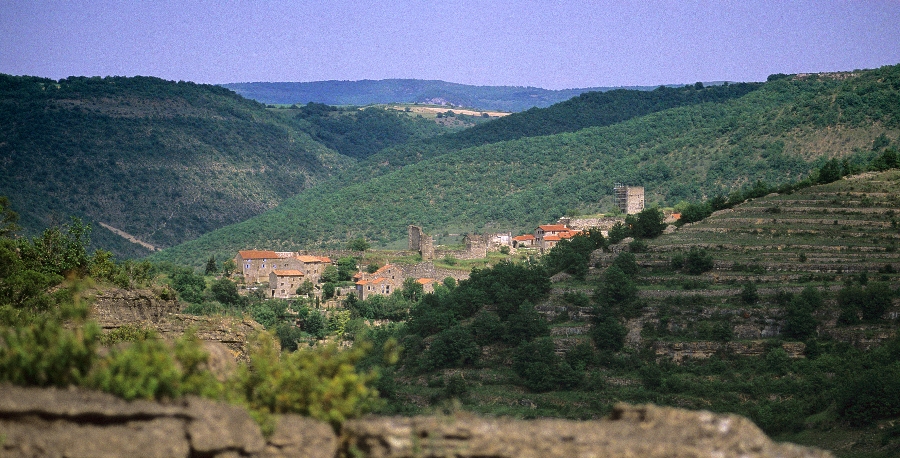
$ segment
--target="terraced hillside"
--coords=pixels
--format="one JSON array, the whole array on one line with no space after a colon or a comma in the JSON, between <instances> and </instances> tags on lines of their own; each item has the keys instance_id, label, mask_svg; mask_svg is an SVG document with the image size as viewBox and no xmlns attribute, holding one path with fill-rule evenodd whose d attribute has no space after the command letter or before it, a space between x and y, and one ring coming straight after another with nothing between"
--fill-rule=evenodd
<instances>
[{"instance_id":1,"label":"terraced hillside","mask_svg":"<svg viewBox=\"0 0 900 458\"><path fill-rule=\"evenodd\" d=\"M428 349L410 357L394 378L400 385L392 395L391 410L409 412L438 408L461 408L487 414L538 417L594 418L601 415L617 402L642 402L744 414L777 438L824 447L846 457L898 456L900 442L893 426L900 417L900 399L893 395L900 385L900 343L896 332L900 309L900 256L895 249L900 233L896 220L900 211L900 170L856 175L831 183L751 200L651 240L621 243L593 253L589 272L584 279L555 274L550 294L535 307L550 322L548 336L515 345L494 338L478 341L496 309L490 306L446 331L425 337ZM451 361L438 371L415 371L414 361L437 357L434 349L451 330L464 338L470 331L480 344L478 354L463 363ZM406 346L418 341L407 337Z\"/></svg>"},{"instance_id":2,"label":"terraced hillside","mask_svg":"<svg viewBox=\"0 0 900 458\"><path fill-rule=\"evenodd\" d=\"M840 326L839 292L852 283L888 285L894 291L900 283L900 254L897 250L900 232L897 221L900 210L900 171L855 175L826 185L810 187L789 194L771 195L720 211L703 221L686 225L672 233L647 242L646 252L635 254L640 268L638 296L644 305L643 315L630 323L632 345L637 346L657 341L714 340L716 325L727 322L729 328L720 334L720 341L729 335L738 340L774 338L783 339L785 322L784 297L810 287L817 289L824 299L825 306L815 312L818 335L868 347L895 335L896 307L889 308L881 318L853 326ZM692 275L687 267L675 270L672 260L687 259L692 251L705 253L712 262L712 270ZM599 252L595 257L602 267L611 263L617 254ZM657 345L658 353L671 353L670 346Z\"/></svg>"}]
</instances>

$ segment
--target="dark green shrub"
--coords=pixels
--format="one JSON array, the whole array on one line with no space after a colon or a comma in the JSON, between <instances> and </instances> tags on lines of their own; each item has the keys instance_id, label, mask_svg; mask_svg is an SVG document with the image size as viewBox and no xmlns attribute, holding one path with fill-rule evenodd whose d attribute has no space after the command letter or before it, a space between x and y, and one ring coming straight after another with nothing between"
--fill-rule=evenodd
<instances>
[{"instance_id":1,"label":"dark green shrub","mask_svg":"<svg viewBox=\"0 0 900 458\"><path fill-rule=\"evenodd\" d=\"M574 371L566 362L556 355L552 338L542 338L521 344L515 351L513 357L513 369L523 380L525 387L532 391L543 392L558 388L572 388L580 382L581 376Z\"/></svg>"},{"instance_id":2,"label":"dark green shrub","mask_svg":"<svg viewBox=\"0 0 900 458\"><path fill-rule=\"evenodd\" d=\"M252 339L249 353L250 365L241 365L230 387L232 400L246 405L257 420L271 426L272 414L295 413L329 422L335 427L347 419L360 416L382 404L373 385L378 377L374 370L364 372L355 370L355 366L365 355L367 348L361 345L345 351L338 349L337 345L319 346L288 353L277 351L273 337L264 332Z\"/></svg>"},{"instance_id":3,"label":"dark green shrub","mask_svg":"<svg viewBox=\"0 0 900 458\"><path fill-rule=\"evenodd\" d=\"M598 350L604 351L615 352L621 350L624 346L624 339L628 331L610 311L602 307L598 307L595 312L590 333L593 340Z\"/></svg>"},{"instance_id":4,"label":"dark green shrub","mask_svg":"<svg viewBox=\"0 0 900 458\"><path fill-rule=\"evenodd\" d=\"M195 394L216 398L224 389L209 372L203 369L209 356L202 350L202 345L193 332L189 332L176 341L174 349L153 335L147 339L139 339L124 347L113 347L107 357L100 360L91 372L87 382L89 386L118 395L126 399L149 399L176 398L186 394Z\"/></svg>"},{"instance_id":5,"label":"dark green shrub","mask_svg":"<svg viewBox=\"0 0 900 458\"><path fill-rule=\"evenodd\" d=\"M711 255L704 249L696 247L692 247L684 259L684 267L687 272L692 275L698 275L708 271L712 270L714 263Z\"/></svg>"},{"instance_id":6,"label":"dark green shrub","mask_svg":"<svg viewBox=\"0 0 900 458\"><path fill-rule=\"evenodd\" d=\"M854 426L868 426L881 419L893 417L900 415L900 363L895 362L887 367L875 367L854 373L848 374L849 378L837 388L836 406L839 417L847 421Z\"/></svg>"},{"instance_id":7,"label":"dark green shrub","mask_svg":"<svg viewBox=\"0 0 900 458\"><path fill-rule=\"evenodd\" d=\"M476 341L480 345L486 345L498 342L502 338L504 331L504 326L497 315L492 312L483 311L476 315L472 323L471 329Z\"/></svg>"},{"instance_id":8,"label":"dark green shrub","mask_svg":"<svg viewBox=\"0 0 900 458\"><path fill-rule=\"evenodd\" d=\"M513 345L517 345L523 342L530 341L538 337L548 335L549 333L549 327L546 321L535 309L534 306L526 302L521 305L516 313L510 315L505 323L503 337L504 341Z\"/></svg>"},{"instance_id":9,"label":"dark green shrub","mask_svg":"<svg viewBox=\"0 0 900 458\"><path fill-rule=\"evenodd\" d=\"M739 295L741 302L747 305L752 305L756 304L759 299L759 295L755 283L749 282L743 286L741 291Z\"/></svg>"},{"instance_id":10,"label":"dark green shrub","mask_svg":"<svg viewBox=\"0 0 900 458\"><path fill-rule=\"evenodd\" d=\"M637 294L637 288L632 279L619 268L615 266L610 266L604 274L602 282L594 294L594 299L597 304L606 307L626 306L636 298Z\"/></svg>"},{"instance_id":11,"label":"dark green shrub","mask_svg":"<svg viewBox=\"0 0 900 458\"><path fill-rule=\"evenodd\" d=\"M623 272L627 275L633 277L639 272L639 268L636 262L636 258L632 252L622 252L613 260L612 266L618 267Z\"/></svg>"},{"instance_id":12,"label":"dark green shrub","mask_svg":"<svg viewBox=\"0 0 900 458\"><path fill-rule=\"evenodd\" d=\"M591 345L587 342L583 342L571 348L565 355L565 360L569 365L573 369L580 372L586 370L588 367L596 365L598 361L596 353Z\"/></svg>"},{"instance_id":13,"label":"dark green shrub","mask_svg":"<svg viewBox=\"0 0 900 458\"><path fill-rule=\"evenodd\" d=\"M235 283L226 278L222 278L213 282L209 289L216 300L224 305L229 306L236 307L240 306L243 300L239 294Z\"/></svg>"},{"instance_id":14,"label":"dark green shrub","mask_svg":"<svg viewBox=\"0 0 900 458\"><path fill-rule=\"evenodd\" d=\"M474 337L468 328L457 325L440 332L435 338L424 355L426 366L430 369L465 366L473 364L480 354L479 348L475 342Z\"/></svg>"},{"instance_id":15,"label":"dark green shrub","mask_svg":"<svg viewBox=\"0 0 900 458\"><path fill-rule=\"evenodd\" d=\"M0 306L0 314L5 315L0 323L0 380L19 385L50 386L58 386L63 387L82 383L96 360L96 349L100 335L100 328L93 322L84 323L80 321L74 327L62 326L67 312L60 315L48 313L30 314L26 320L10 320L9 308Z\"/></svg>"}]
</instances>

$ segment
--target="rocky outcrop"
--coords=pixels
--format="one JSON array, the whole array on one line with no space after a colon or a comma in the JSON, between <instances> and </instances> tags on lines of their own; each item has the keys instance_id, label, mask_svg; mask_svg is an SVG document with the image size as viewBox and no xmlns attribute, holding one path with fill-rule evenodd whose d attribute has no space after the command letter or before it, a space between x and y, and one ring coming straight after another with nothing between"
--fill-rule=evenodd
<instances>
[{"instance_id":1,"label":"rocky outcrop","mask_svg":"<svg viewBox=\"0 0 900 458\"><path fill-rule=\"evenodd\" d=\"M152 329L165 339L174 339L182 335L189 329L194 329L200 339L208 343L207 348L214 357L224 349L235 360L245 360L248 338L263 327L251 319L223 316L199 316L180 313L180 306L177 301L164 299L150 290L127 290L114 288L96 292L91 310L91 316L104 330L109 331L125 326L134 326Z\"/></svg>"},{"instance_id":2,"label":"rocky outcrop","mask_svg":"<svg viewBox=\"0 0 900 458\"><path fill-rule=\"evenodd\" d=\"M676 362L680 362L686 358L704 359L718 353L723 352L740 356L757 357L765 355L769 349L764 341L733 341L724 343L711 341L669 342L657 341L653 343L653 348L657 356L663 356ZM780 345L789 358L803 358L807 347L801 342L787 342Z\"/></svg>"},{"instance_id":3,"label":"rocky outcrop","mask_svg":"<svg viewBox=\"0 0 900 458\"><path fill-rule=\"evenodd\" d=\"M160 298L157 294L150 290L129 290L114 288L97 292L91 309L91 315L103 329L114 329L126 325L133 325L137 324L150 325L164 321L169 315L181 312L177 301Z\"/></svg>"},{"instance_id":4,"label":"rocky outcrop","mask_svg":"<svg viewBox=\"0 0 900 458\"><path fill-rule=\"evenodd\" d=\"M339 436L325 423L292 414L279 417L274 433L266 440L245 409L194 397L175 402L125 401L108 394L76 389L41 389L0 385L0 455L7 457L286 457L331 458L357 456L377 458L450 457L464 458L593 457L829 457L827 452L786 444L773 443L749 420L736 416L652 406L617 406L608 420L585 422L561 420L527 421L485 418L465 414L443 417L370 417L346 422Z\"/></svg>"}]
</instances>

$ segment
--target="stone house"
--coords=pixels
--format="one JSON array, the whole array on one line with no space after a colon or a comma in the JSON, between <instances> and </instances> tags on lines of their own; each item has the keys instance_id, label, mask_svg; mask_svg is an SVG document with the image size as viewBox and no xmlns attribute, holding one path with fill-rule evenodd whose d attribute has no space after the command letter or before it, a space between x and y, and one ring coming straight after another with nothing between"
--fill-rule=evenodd
<instances>
[{"instance_id":1,"label":"stone house","mask_svg":"<svg viewBox=\"0 0 900 458\"><path fill-rule=\"evenodd\" d=\"M512 248L526 248L535 246L535 237L532 233L523 235L516 236L512 238Z\"/></svg>"},{"instance_id":2,"label":"stone house","mask_svg":"<svg viewBox=\"0 0 900 458\"><path fill-rule=\"evenodd\" d=\"M279 257L279 254L270 250L242 250L235 256L234 260L239 272L245 283L259 283L268 281L270 273L278 267L278 265L283 258Z\"/></svg>"},{"instance_id":3,"label":"stone house","mask_svg":"<svg viewBox=\"0 0 900 458\"><path fill-rule=\"evenodd\" d=\"M291 261L291 266L304 274L304 280L309 280L314 284L318 283L326 267L332 264L331 258L325 256L297 255Z\"/></svg>"},{"instance_id":4,"label":"stone house","mask_svg":"<svg viewBox=\"0 0 900 458\"><path fill-rule=\"evenodd\" d=\"M305 280L309 280L314 283L318 282L325 268L333 262L329 257L321 256L298 255L294 252L277 252L269 250L240 250L234 259L239 271L243 278L245 283L261 283L269 280L269 274L277 269L290 270L297 270L303 273Z\"/></svg>"},{"instance_id":5,"label":"stone house","mask_svg":"<svg viewBox=\"0 0 900 458\"><path fill-rule=\"evenodd\" d=\"M420 278L415 281L423 286L423 292L426 294L434 292L434 287L436 283L437 285L437 280L432 278Z\"/></svg>"},{"instance_id":6,"label":"stone house","mask_svg":"<svg viewBox=\"0 0 900 458\"><path fill-rule=\"evenodd\" d=\"M403 270L396 266L387 264L371 274L361 272L357 274L359 279L356 283L357 297L362 300L366 299L372 295L389 295L394 291L400 288L405 278L403 274Z\"/></svg>"},{"instance_id":7,"label":"stone house","mask_svg":"<svg viewBox=\"0 0 900 458\"><path fill-rule=\"evenodd\" d=\"M269 275L269 288L271 292L271 297L276 298L289 299L297 296L296 291L300 287L304 280L304 274L298 270L292 269L275 269Z\"/></svg>"},{"instance_id":8,"label":"stone house","mask_svg":"<svg viewBox=\"0 0 900 458\"><path fill-rule=\"evenodd\" d=\"M534 244L541 249L542 253L550 250L561 240L571 238L581 231L576 231L564 225L558 224L552 225L541 225L535 230L534 239L535 239Z\"/></svg>"}]
</instances>

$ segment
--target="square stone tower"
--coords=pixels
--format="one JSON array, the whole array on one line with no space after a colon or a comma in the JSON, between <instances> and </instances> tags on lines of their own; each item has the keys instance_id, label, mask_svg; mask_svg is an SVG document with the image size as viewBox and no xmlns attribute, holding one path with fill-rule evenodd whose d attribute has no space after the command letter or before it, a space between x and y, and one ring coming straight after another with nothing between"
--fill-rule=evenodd
<instances>
[{"instance_id":1,"label":"square stone tower","mask_svg":"<svg viewBox=\"0 0 900 458\"><path fill-rule=\"evenodd\" d=\"M635 214L641 212L644 208L644 187L628 186L618 183L614 186L615 205L626 214Z\"/></svg>"}]
</instances>

